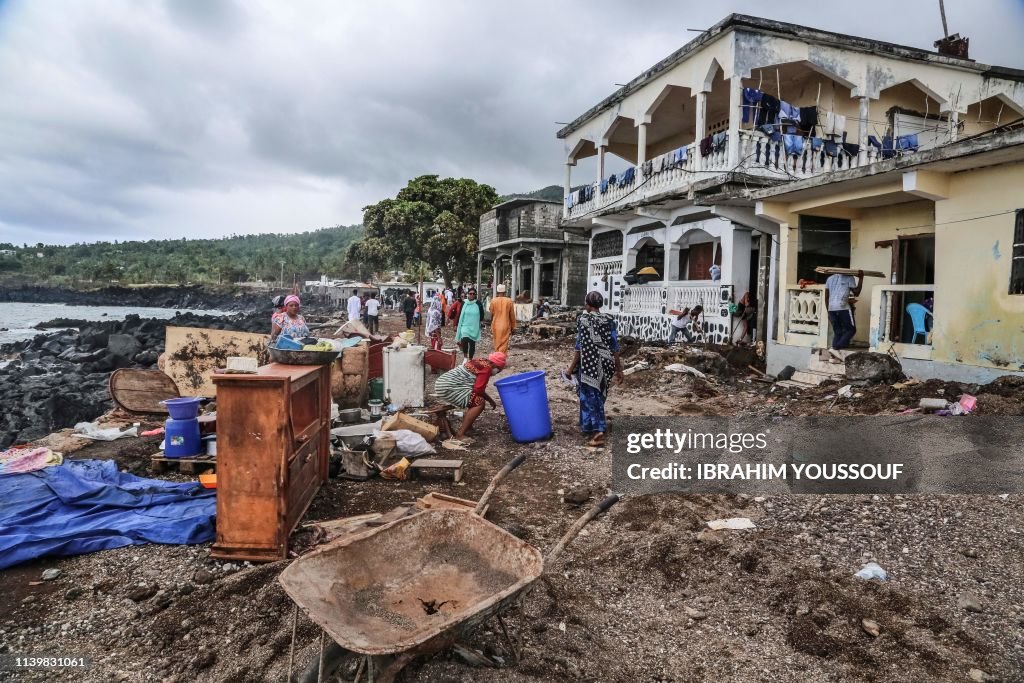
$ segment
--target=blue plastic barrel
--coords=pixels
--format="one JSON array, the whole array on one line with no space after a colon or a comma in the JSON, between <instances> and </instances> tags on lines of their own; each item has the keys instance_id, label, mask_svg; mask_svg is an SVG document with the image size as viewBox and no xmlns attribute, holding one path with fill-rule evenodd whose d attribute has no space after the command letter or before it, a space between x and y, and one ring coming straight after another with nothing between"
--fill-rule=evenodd
<instances>
[{"instance_id":1,"label":"blue plastic barrel","mask_svg":"<svg viewBox=\"0 0 1024 683\"><path fill-rule=\"evenodd\" d=\"M164 453L167 458L190 457L199 454L201 445L199 423L197 418L184 420L168 419L165 423L165 442Z\"/></svg>"},{"instance_id":2,"label":"blue plastic barrel","mask_svg":"<svg viewBox=\"0 0 1024 683\"><path fill-rule=\"evenodd\" d=\"M551 418L543 371L533 371L508 377L497 381L495 385L501 398L514 441L524 443L548 438L552 435Z\"/></svg>"}]
</instances>

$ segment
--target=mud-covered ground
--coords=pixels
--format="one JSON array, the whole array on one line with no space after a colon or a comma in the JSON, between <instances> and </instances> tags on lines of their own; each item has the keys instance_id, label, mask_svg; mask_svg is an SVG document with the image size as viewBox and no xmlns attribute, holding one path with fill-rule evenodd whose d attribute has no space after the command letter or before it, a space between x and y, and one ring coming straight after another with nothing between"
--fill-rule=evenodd
<instances>
[{"instance_id":1,"label":"mud-covered ground","mask_svg":"<svg viewBox=\"0 0 1024 683\"><path fill-rule=\"evenodd\" d=\"M449 652L413 664L403 673L407 681L903 681L1024 680L1024 499L1020 496L692 496L667 494L625 498L584 530L505 625L523 641L522 659L517 663L493 621L465 641L468 646L505 659L504 668L471 668ZM294 607L275 580L287 562L257 566L229 565L208 559L209 547L138 546L67 559L45 560L0 572L0 642L8 653L92 656L94 668L74 674L22 674L23 680L142 681L284 681L288 675ZM529 458L494 495L488 519L546 551L585 509L562 501L565 494L588 494L593 502L607 492L611 479L611 452L586 448L578 433L576 396L553 373L569 362L568 340L521 341L512 348L510 372L545 369L556 435L549 441L527 446L513 443L501 412L484 411L471 450L458 455L466 461L463 486L441 479L416 482L330 480L317 496L304 522L388 510L433 490L475 499L502 465L523 452ZM778 415L891 413L916 404L921 396L955 397L969 388L978 398L978 414L1024 414L1024 391L1012 380L980 388L933 383L858 388L859 397L836 399L836 385L800 391L758 383L746 369L702 380L663 373L656 368L631 374L609 399L610 420L626 415ZM144 475L157 444L140 440L88 445L72 457L114 457L124 469ZM321 630L300 613L295 636L294 669L302 670L319 655ZM710 532L704 522L723 517L750 517L755 530ZM864 582L852 575L871 559L890 572L888 582ZM62 570L57 580L31 585L50 566ZM878 636L866 632L864 619L877 623ZM627 363L645 354L631 345ZM978 602L965 608L967 592Z\"/></svg>"}]
</instances>

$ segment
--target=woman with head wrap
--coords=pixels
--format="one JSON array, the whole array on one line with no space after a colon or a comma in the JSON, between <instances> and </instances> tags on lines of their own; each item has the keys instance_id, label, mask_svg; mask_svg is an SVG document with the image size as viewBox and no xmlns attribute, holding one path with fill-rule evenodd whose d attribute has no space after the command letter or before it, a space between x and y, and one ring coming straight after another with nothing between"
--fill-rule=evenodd
<instances>
[{"instance_id":1,"label":"woman with head wrap","mask_svg":"<svg viewBox=\"0 0 1024 683\"><path fill-rule=\"evenodd\" d=\"M299 312L301 308L301 303L299 297L293 294L286 297L283 304L283 311L276 313L272 316L272 329L271 340L275 339L281 335L293 338L301 338L310 336L310 332L303 317Z\"/></svg>"},{"instance_id":2,"label":"woman with head wrap","mask_svg":"<svg viewBox=\"0 0 1024 683\"><path fill-rule=\"evenodd\" d=\"M441 330L443 319L442 296L439 294L432 299L430 308L427 314L425 331L430 339L430 347L437 350L442 350L442 343Z\"/></svg>"},{"instance_id":3,"label":"woman with head wrap","mask_svg":"<svg viewBox=\"0 0 1024 683\"><path fill-rule=\"evenodd\" d=\"M499 373L505 368L507 360L506 354L499 352L493 352L485 359L469 359L459 366L440 375L435 383L435 392L442 400L451 405L466 410L459 430L454 438L463 439L487 403L496 409L496 404L486 393L486 388L491 377Z\"/></svg>"},{"instance_id":4,"label":"woman with head wrap","mask_svg":"<svg viewBox=\"0 0 1024 683\"><path fill-rule=\"evenodd\" d=\"M568 376L576 376L580 407L580 428L585 433L594 433L588 445L596 447L604 446L607 427L605 412L605 403L613 376L617 384L623 382L623 371L619 351L617 327L611 316L599 312L604 300L599 292L591 291L585 298L585 311L578 317L574 357L566 372Z\"/></svg>"}]
</instances>

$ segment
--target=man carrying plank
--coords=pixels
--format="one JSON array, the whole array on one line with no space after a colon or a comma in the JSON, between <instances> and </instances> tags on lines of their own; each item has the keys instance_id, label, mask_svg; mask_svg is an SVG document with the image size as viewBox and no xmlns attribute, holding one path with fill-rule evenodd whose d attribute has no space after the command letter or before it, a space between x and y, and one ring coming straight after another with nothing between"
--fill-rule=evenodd
<instances>
[{"instance_id":1,"label":"man carrying plank","mask_svg":"<svg viewBox=\"0 0 1024 683\"><path fill-rule=\"evenodd\" d=\"M832 348L837 351L846 348L856 333L856 327L850 298L859 296L863 285L864 271L858 269L856 278L849 274L834 273L826 279L825 288L829 321L833 328L833 339Z\"/></svg>"}]
</instances>

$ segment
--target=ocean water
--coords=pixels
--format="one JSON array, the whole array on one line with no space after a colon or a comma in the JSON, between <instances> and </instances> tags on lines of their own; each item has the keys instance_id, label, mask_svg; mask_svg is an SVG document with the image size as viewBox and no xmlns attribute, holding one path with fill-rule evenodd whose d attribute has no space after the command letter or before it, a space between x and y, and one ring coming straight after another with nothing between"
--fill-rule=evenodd
<instances>
[{"instance_id":1,"label":"ocean water","mask_svg":"<svg viewBox=\"0 0 1024 683\"><path fill-rule=\"evenodd\" d=\"M60 304L43 304L10 302L0 305L0 345L32 338L37 334L56 331L57 328L44 330L33 329L36 324L60 318L95 321L122 320L129 314L136 314L143 318L169 319L174 317L176 312L192 312L205 315L228 315L228 312L215 310L174 309L141 307L95 306L84 306Z\"/></svg>"}]
</instances>

